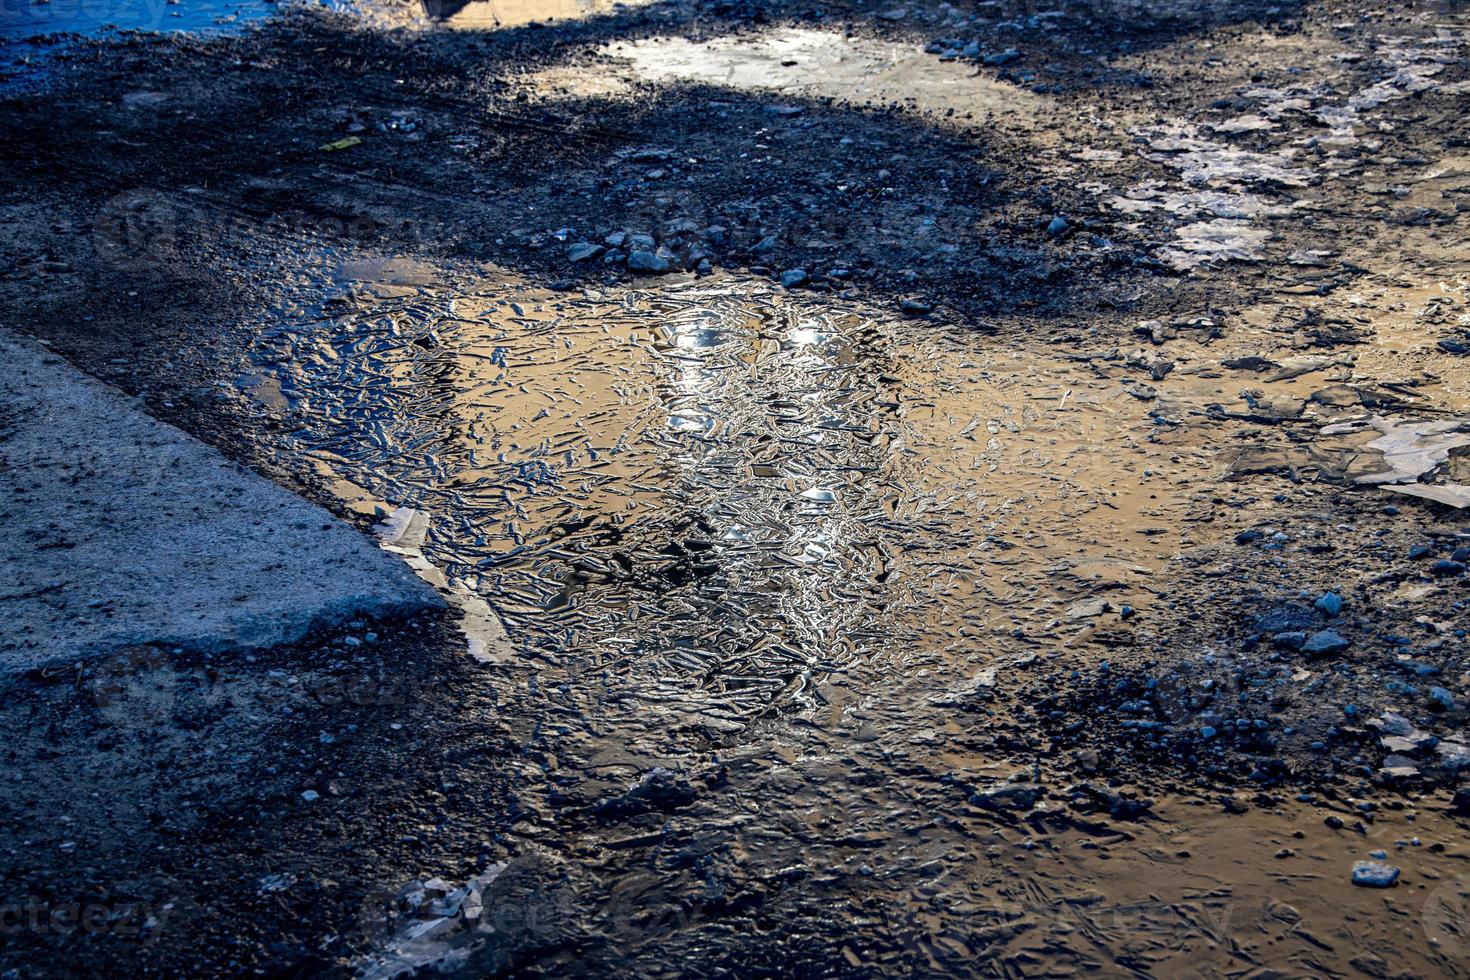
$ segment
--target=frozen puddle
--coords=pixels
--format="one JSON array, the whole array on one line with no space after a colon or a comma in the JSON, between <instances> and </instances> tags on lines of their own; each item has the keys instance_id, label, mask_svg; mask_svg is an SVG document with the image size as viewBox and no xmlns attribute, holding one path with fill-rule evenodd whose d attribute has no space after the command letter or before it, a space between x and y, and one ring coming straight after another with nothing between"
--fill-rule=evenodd
<instances>
[{"instance_id":1,"label":"frozen puddle","mask_svg":"<svg viewBox=\"0 0 1470 980\"><path fill-rule=\"evenodd\" d=\"M401 22L406 15L411 22L436 24L463 30L490 30L558 20L583 19L629 7L647 6L650 0L415 0L404 10L397 5L368 0L116 0L4 0L0 16L0 38L15 39L72 33L93 36L128 30L152 32L215 32L237 30L292 6L303 7L319 4L359 15L368 21Z\"/></svg>"},{"instance_id":2,"label":"frozen puddle","mask_svg":"<svg viewBox=\"0 0 1470 980\"><path fill-rule=\"evenodd\" d=\"M1179 548L1190 524L1171 513L1214 462L1203 451L1165 444L1147 407L1121 385L963 332L881 319L868 310L782 294L763 281L731 278L580 297L544 292L499 278L428 287L386 300L361 291L350 304L305 311L261 339L257 369L276 380L298 427L292 449L313 457L340 484L430 516L420 553L455 586L489 602L523 657L584 657L603 664L634 658L715 689L734 718L798 691L809 674L875 655L897 660L1002 633L1084 629L1110 606L1083 601L1106 589L1111 608L1147 601L1150 578Z\"/></svg>"},{"instance_id":3,"label":"frozen puddle","mask_svg":"<svg viewBox=\"0 0 1470 980\"><path fill-rule=\"evenodd\" d=\"M677 36L611 44L603 52L628 63L629 73L600 79L606 90L629 86L636 81L703 83L754 92L768 92L794 97L835 98L854 105L886 105L894 103L924 112L952 112L959 117L983 120L1001 116L1035 117L1043 103L1035 94L991 78L962 63L941 61L918 46L892 43L812 29L784 28L756 37L722 37L701 44Z\"/></svg>"},{"instance_id":4,"label":"frozen puddle","mask_svg":"<svg viewBox=\"0 0 1470 980\"><path fill-rule=\"evenodd\" d=\"M481 30L505 28L540 22L581 19L614 12L620 9L648 6L652 0L522 0L423 0L425 13L431 21L456 29Z\"/></svg>"},{"instance_id":5,"label":"frozen puddle","mask_svg":"<svg viewBox=\"0 0 1470 980\"><path fill-rule=\"evenodd\" d=\"M183 31L190 32L232 30L271 15L278 8L266 0L104 0L4 0L0 14L0 38L17 39L40 35L73 33L95 36L118 30L160 32Z\"/></svg>"}]
</instances>

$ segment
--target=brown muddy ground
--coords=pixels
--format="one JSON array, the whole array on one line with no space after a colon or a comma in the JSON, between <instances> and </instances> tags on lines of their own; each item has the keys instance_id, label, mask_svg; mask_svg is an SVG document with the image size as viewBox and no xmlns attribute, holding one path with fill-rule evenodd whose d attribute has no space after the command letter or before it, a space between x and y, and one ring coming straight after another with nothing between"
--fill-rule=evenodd
<instances>
[{"instance_id":1,"label":"brown muddy ground","mask_svg":"<svg viewBox=\"0 0 1470 980\"><path fill-rule=\"evenodd\" d=\"M716 3L288 10L243 33L39 42L7 50L0 130L0 311L87 370L145 398L150 410L297 491L382 534L462 610L437 624L373 624L251 661L157 650L12 684L4 816L3 967L17 974L391 975L423 968L477 975L1456 975L1470 968L1466 821L1452 803L1465 765L1468 513L1449 505L1470 481L1469 33L1457 5ZM1352 885L1353 863L1373 859L1400 869L1388 890Z\"/></svg>"}]
</instances>

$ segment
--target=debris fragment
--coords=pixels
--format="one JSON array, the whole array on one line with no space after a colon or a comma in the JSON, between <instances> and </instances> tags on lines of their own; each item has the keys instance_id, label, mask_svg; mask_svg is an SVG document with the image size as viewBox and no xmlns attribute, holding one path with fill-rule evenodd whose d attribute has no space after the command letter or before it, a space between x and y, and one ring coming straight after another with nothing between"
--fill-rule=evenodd
<instances>
[{"instance_id":1,"label":"debris fragment","mask_svg":"<svg viewBox=\"0 0 1470 980\"><path fill-rule=\"evenodd\" d=\"M1470 507L1470 486L1459 484L1415 484L1387 485L1385 489L1403 494L1433 501L1458 508Z\"/></svg>"},{"instance_id":2,"label":"debris fragment","mask_svg":"<svg viewBox=\"0 0 1470 980\"><path fill-rule=\"evenodd\" d=\"M1338 423L1321 428L1322 435L1348 434L1369 426L1383 434L1366 444L1366 448L1382 454L1384 469L1353 475L1353 482L1364 484L1385 484L1390 490L1463 508L1470 500L1470 490L1459 484L1437 485L1410 483L1430 473L1448 460L1451 451L1470 446L1470 424L1459 418L1428 421L1404 421L1374 415L1365 422Z\"/></svg>"}]
</instances>

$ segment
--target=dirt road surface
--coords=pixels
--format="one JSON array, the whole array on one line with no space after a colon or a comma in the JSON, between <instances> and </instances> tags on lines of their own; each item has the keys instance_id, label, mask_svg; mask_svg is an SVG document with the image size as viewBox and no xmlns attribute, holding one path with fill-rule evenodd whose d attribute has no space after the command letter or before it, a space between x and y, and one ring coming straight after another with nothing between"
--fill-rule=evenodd
<instances>
[{"instance_id":1,"label":"dirt road surface","mask_svg":"<svg viewBox=\"0 0 1470 980\"><path fill-rule=\"evenodd\" d=\"M1470 548L1470 15L1460 3L909 2L735 0L179 5L102 10L51 3L7 10L0 57L0 327L33 337L178 429L352 525L442 593L444 612L348 621L240 658L176 645L69 662L9 679L0 834L0 967L10 975L569 976L1455 976L1470 970L1467 604ZM20 547L8 591L36 575Z\"/></svg>"}]
</instances>

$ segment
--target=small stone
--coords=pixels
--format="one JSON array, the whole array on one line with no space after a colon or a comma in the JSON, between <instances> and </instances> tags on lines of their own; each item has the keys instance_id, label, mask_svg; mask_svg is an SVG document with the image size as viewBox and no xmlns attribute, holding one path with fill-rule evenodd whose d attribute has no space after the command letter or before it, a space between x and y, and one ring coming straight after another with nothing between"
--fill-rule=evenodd
<instances>
[{"instance_id":1,"label":"small stone","mask_svg":"<svg viewBox=\"0 0 1470 980\"><path fill-rule=\"evenodd\" d=\"M1337 616L1341 611L1344 605L1344 601L1338 594L1329 591L1318 598L1314 604L1315 608L1329 616Z\"/></svg>"},{"instance_id":2,"label":"small stone","mask_svg":"<svg viewBox=\"0 0 1470 980\"><path fill-rule=\"evenodd\" d=\"M1376 861L1358 861L1353 864L1351 880L1353 884L1361 887L1380 888L1389 888L1395 885L1400 874L1400 868Z\"/></svg>"},{"instance_id":3,"label":"small stone","mask_svg":"<svg viewBox=\"0 0 1470 980\"><path fill-rule=\"evenodd\" d=\"M577 242L568 247L567 252L568 259L573 262L581 262L596 258L604 252L604 247L588 242Z\"/></svg>"},{"instance_id":4,"label":"small stone","mask_svg":"<svg viewBox=\"0 0 1470 980\"><path fill-rule=\"evenodd\" d=\"M1453 560L1439 560L1431 566L1430 573L1437 577L1450 577L1463 575L1467 567L1465 563Z\"/></svg>"},{"instance_id":5,"label":"small stone","mask_svg":"<svg viewBox=\"0 0 1470 980\"><path fill-rule=\"evenodd\" d=\"M913 299L903 299L900 304L900 309L904 314L912 316L919 316L927 314L932 311L932 306L925 301Z\"/></svg>"},{"instance_id":6,"label":"small stone","mask_svg":"<svg viewBox=\"0 0 1470 980\"><path fill-rule=\"evenodd\" d=\"M788 270L782 273L780 279L782 286L788 288L794 288L806 284L809 279L807 272L803 269L798 268Z\"/></svg>"},{"instance_id":7,"label":"small stone","mask_svg":"<svg viewBox=\"0 0 1470 980\"><path fill-rule=\"evenodd\" d=\"M312 802L319 799L319 794L317 791L308 789L301 794L303 800L307 802Z\"/></svg>"},{"instance_id":8,"label":"small stone","mask_svg":"<svg viewBox=\"0 0 1470 980\"><path fill-rule=\"evenodd\" d=\"M1324 630L1312 634L1307 640L1302 649L1309 654L1328 654L1341 652L1349 647L1349 641L1333 630Z\"/></svg>"},{"instance_id":9,"label":"small stone","mask_svg":"<svg viewBox=\"0 0 1470 980\"><path fill-rule=\"evenodd\" d=\"M661 274L672 271L674 266L671 258L659 253L641 249L629 253L628 268L634 271Z\"/></svg>"},{"instance_id":10,"label":"small stone","mask_svg":"<svg viewBox=\"0 0 1470 980\"><path fill-rule=\"evenodd\" d=\"M1048 235L1055 236L1059 235L1068 230L1070 226L1065 217L1058 215L1053 217L1047 226L1046 230Z\"/></svg>"},{"instance_id":11,"label":"small stone","mask_svg":"<svg viewBox=\"0 0 1470 980\"><path fill-rule=\"evenodd\" d=\"M1453 695L1445 688L1436 686L1431 688L1429 694L1429 708L1434 711L1452 711L1456 705Z\"/></svg>"},{"instance_id":12,"label":"small stone","mask_svg":"<svg viewBox=\"0 0 1470 980\"><path fill-rule=\"evenodd\" d=\"M1303 631L1287 631L1273 635L1272 640L1275 645L1294 650L1301 650L1307 641L1307 634Z\"/></svg>"}]
</instances>

